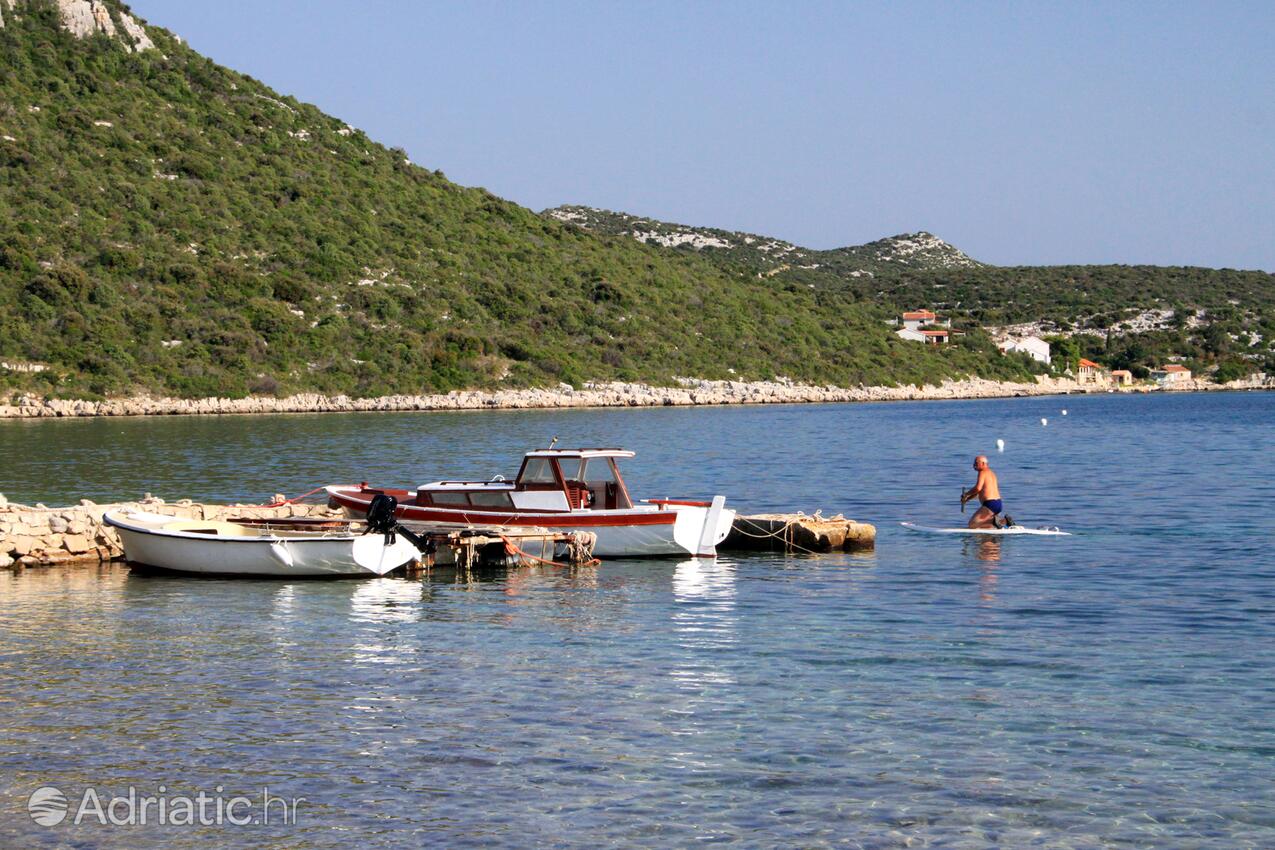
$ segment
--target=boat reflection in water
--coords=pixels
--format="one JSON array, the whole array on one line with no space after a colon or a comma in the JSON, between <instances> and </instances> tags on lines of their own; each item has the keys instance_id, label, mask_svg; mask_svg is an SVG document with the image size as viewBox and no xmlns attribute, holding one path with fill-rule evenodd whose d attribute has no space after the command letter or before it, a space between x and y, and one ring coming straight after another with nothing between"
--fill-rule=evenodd
<instances>
[{"instance_id":1,"label":"boat reflection in water","mask_svg":"<svg viewBox=\"0 0 1275 850\"><path fill-rule=\"evenodd\" d=\"M686 649L711 652L735 649L738 642L736 604L736 568L732 561L720 559L694 559L678 563L673 576L672 589L676 604L672 617L673 636L677 646ZM695 691L706 685L734 684L734 677L714 663L713 654L682 656L684 664L670 673L680 688Z\"/></svg>"},{"instance_id":2,"label":"boat reflection in water","mask_svg":"<svg viewBox=\"0 0 1275 850\"><path fill-rule=\"evenodd\" d=\"M350 598L351 613L350 619L355 622L378 623L403 623L418 622L421 618L422 586L419 581L393 578L379 578L360 583L354 590Z\"/></svg>"},{"instance_id":3,"label":"boat reflection in water","mask_svg":"<svg viewBox=\"0 0 1275 850\"><path fill-rule=\"evenodd\" d=\"M692 559L678 563L674 571L672 588L675 599L680 602L695 602L706 603L714 607L734 609L736 593L735 563L727 559Z\"/></svg>"}]
</instances>

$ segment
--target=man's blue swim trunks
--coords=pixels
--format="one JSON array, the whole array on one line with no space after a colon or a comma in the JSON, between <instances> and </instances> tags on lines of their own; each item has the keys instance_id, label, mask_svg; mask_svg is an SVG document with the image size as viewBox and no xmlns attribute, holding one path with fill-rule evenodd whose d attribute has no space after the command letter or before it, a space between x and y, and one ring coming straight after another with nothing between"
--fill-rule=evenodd
<instances>
[{"instance_id":1,"label":"man's blue swim trunks","mask_svg":"<svg viewBox=\"0 0 1275 850\"><path fill-rule=\"evenodd\" d=\"M982 503L983 507L985 507L995 515L1001 514L1003 510L1003 504L1001 499L996 499L992 500L987 500Z\"/></svg>"}]
</instances>

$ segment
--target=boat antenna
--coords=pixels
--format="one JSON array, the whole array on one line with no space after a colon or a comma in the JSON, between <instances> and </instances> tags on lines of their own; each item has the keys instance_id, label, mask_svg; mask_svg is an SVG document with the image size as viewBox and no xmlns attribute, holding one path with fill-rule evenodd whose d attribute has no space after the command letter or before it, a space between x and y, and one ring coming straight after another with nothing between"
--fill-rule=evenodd
<instances>
[{"instance_id":1,"label":"boat antenna","mask_svg":"<svg viewBox=\"0 0 1275 850\"><path fill-rule=\"evenodd\" d=\"M552 439L550 444L548 448L552 450L558 441L559 437L558 436L554 436Z\"/></svg>"}]
</instances>

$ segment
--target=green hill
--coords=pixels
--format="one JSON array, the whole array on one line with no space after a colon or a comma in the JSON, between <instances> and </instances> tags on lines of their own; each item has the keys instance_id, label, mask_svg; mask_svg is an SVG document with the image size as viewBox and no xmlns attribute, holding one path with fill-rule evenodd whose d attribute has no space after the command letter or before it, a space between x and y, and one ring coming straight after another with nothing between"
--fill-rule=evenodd
<instances>
[{"instance_id":1,"label":"green hill","mask_svg":"<svg viewBox=\"0 0 1275 850\"><path fill-rule=\"evenodd\" d=\"M33 0L0 8L0 349L2 387L72 398L159 392L191 397L316 391L360 396L607 379L669 381L674 376L762 379L778 376L844 385L916 382L963 374L1022 378L1026 360L999 357L982 336L940 352L895 339L882 321L890 311L856 294L726 271L704 258L596 234L541 216L480 189L461 187L320 111L206 59L157 26L146 28L153 50L132 44L121 3L98 3L114 29L81 15L86 38L68 33L66 13L51 3ZM85 12L88 0L63 0ZM30 362L45 371L14 371Z\"/></svg>"},{"instance_id":2,"label":"green hill","mask_svg":"<svg viewBox=\"0 0 1275 850\"><path fill-rule=\"evenodd\" d=\"M848 293L858 300L897 310L929 308L969 326L1012 329L1052 337L1064 354L1101 359L1107 365L1141 371L1171 359L1187 362L1200 372L1219 368L1228 379L1260 369L1275 375L1275 275L1260 271L1182 267L1103 265L1035 267L998 267L975 261L929 233L902 234L863 245L818 251L760 235L668 223L626 214L578 206L566 206L545 211L544 216L591 231L661 246L672 252L698 255L726 271L751 275L777 284L813 287L822 292Z\"/></svg>"},{"instance_id":3,"label":"green hill","mask_svg":"<svg viewBox=\"0 0 1275 850\"><path fill-rule=\"evenodd\" d=\"M797 380L844 385L924 382L970 374L1022 379L1032 367L1024 357L1001 357L981 331L940 350L897 339L884 322L904 307L934 306L969 324L1051 320L1058 331L1115 326L1130 314L1159 305L1175 316L1121 353L1129 337L1077 336L1071 347L1147 363L1171 355L1234 369L1256 368L1269 353L1272 277L1261 273L1145 268L1003 269L980 264L929 234L909 234L833 251L814 251L760 236L679 227L615 214L587 216L577 207L539 215L478 188L463 188L322 112L210 61L158 26L144 28L115 0L0 1L0 390L73 398L159 393L193 397L316 391L361 396L618 379L662 383L679 377Z\"/></svg>"}]
</instances>

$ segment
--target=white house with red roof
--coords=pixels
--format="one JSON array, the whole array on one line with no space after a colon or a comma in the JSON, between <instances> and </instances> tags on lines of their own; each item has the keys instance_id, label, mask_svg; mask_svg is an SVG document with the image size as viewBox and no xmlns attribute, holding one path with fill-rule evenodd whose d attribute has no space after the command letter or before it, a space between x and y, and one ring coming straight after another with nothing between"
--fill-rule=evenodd
<instances>
[{"instance_id":1,"label":"white house with red roof","mask_svg":"<svg viewBox=\"0 0 1275 850\"><path fill-rule=\"evenodd\" d=\"M939 319L935 313L927 310L902 312L900 327L895 334L903 339L938 344L947 343L953 333L950 319Z\"/></svg>"},{"instance_id":2,"label":"white house with red roof","mask_svg":"<svg viewBox=\"0 0 1275 850\"><path fill-rule=\"evenodd\" d=\"M1051 361L1050 343L1036 336L1026 336L1024 337L1006 337L996 342L997 347L1004 353L1013 352L1019 352L1027 354L1039 362L1049 365Z\"/></svg>"},{"instance_id":3,"label":"white house with red roof","mask_svg":"<svg viewBox=\"0 0 1275 850\"><path fill-rule=\"evenodd\" d=\"M1107 371L1102 365L1093 361L1081 357L1078 364L1077 375L1077 382L1081 384L1093 383L1096 384L1104 384L1108 382L1109 378Z\"/></svg>"},{"instance_id":4,"label":"white house with red roof","mask_svg":"<svg viewBox=\"0 0 1275 850\"><path fill-rule=\"evenodd\" d=\"M929 323L937 321L937 317L935 313L927 310L919 310L915 311L907 311L902 313L901 322L903 328L910 330L918 330Z\"/></svg>"},{"instance_id":5,"label":"white house with red roof","mask_svg":"<svg viewBox=\"0 0 1275 850\"><path fill-rule=\"evenodd\" d=\"M1167 364L1163 368L1151 371L1151 377L1163 387L1170 387L1191 382L1192 376L1191 370L1180 364Z\"/></svg>"},{"instance_id":6,"label":"white house with red roof","mask_svg":"<svg viewBox=\"0 0 1275 850\"><path fill-rule=\"evenodd\" d=\"M950 319L939 319L935 313L927 310L902 312L901 323L903 329L914 330L920 330L927 327L932 328L938 327L949 328L951 324Z\"/></svg>"}]
</instances>

